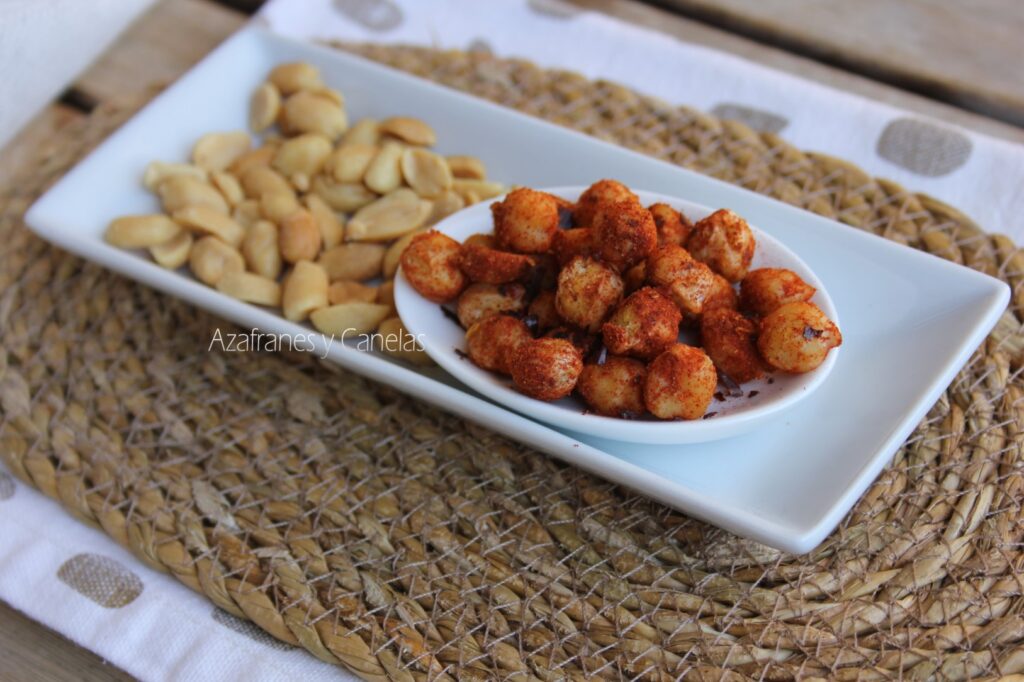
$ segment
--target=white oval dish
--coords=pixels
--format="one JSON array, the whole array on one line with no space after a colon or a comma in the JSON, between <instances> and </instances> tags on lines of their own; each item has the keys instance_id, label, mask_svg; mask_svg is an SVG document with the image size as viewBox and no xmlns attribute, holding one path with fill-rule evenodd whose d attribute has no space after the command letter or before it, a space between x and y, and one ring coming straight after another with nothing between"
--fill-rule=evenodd
<instances>
[{"instance_id":1,"label":"white oval dish","mask_svg":"<svg viewBox=\"0 0 1024 682\"><path fill-rule=\"evenodd\" d=\"M518 393L509 378L478 368L465 355L465 331L444 312L441 306L421 297L399 270L395 286L395 302L400 316L409 332L416 336L432 359L461 382L492 400L529 417L566 429L619 441L658 444L679 444L717 440L747 432L810 395L825 380L835 364L840 349L834 349L817 370L801 375L775 373L763 379L742 384L740 395L730 397L719 394L712 402L704 419L689 421L661 421L653 418L632 420L602 416L588 412L583 401L573 396L549 403ZM839 326L838 314L822 283L800 258L780 242L750 224L758 244L751 268L780 267L791 269L818 290L812 300ZM493 229L490 205L504 197L482 202L453 214L437 224L434 228L461 242L474 233L490 233ZM685 200L649 192L634 190L645 206L660 202L669 204L695 222L716 210ZM563 187L543 190L574 202L586 187Z\"/></svg>"}]
</instances>

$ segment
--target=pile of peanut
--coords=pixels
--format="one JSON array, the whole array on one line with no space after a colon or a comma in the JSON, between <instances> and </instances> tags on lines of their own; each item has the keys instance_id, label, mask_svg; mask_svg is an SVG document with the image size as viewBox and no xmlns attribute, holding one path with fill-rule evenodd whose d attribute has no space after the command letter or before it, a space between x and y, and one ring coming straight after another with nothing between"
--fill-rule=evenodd
<instances>
[{"instance_id":1,"label":"pile of peanut","mask_svg":"<svg viewBox=\"0 0 1024 682\"><path fill-rule=\"evenodd\" d=\"M162 213L119 217L110 223L104 238L115 247L147 250L158 264L171 270L186 266L202 282L244 302L279 308L288 321L309 321L322 333L342 338L374 332L408 337L393 305L393 280L401 255L413 236L464 206L502 194L506 187L487 180L483 162L471 156L442 156L431 150L437 135L428 124L415 118L363 119L349 125L342 94L326 86L316 68L306 63L287 63L276 66L251 97L249 125L258 138L245 131L209 133L195 142L190 163L151 162L145 170L142 183L159 197ZM384 344L381 349L419 365L430 361L420 347L404 342Z\"/></svg>"}]
</instances>

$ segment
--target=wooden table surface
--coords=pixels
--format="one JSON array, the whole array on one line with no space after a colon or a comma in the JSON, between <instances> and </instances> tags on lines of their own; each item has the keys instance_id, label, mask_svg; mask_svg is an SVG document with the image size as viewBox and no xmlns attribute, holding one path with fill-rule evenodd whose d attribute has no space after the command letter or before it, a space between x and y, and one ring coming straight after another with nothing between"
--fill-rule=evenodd
<instances>
[{"instance_id":1,"label":"wooden table surface","mask_svg":"<svg viewBox=\"0 0 1024 682\"><path fill-rule=\"evenodd\" d=\"M87 115L91 104L146 91L175 79L248 19L243 13L208 0L163 0L125 33L76 83L64 98L44 111L0 153L0 187L8 182L31 161L40 141L77 119ZM982 132L1024 143L1024 129L861 76L710 26L706 17L693 9L712 4L703 0L661 0L661 4L675 4L695 14L699 21L629 0L577 0L577 4L690 41L733 53L782 70ZM78 680L129 680L131 676L0 602L0 680L44 679L59 682ZM891 26L855 25L834 19L841 6L877 6L886 0L866 0L862 3L810 0L715 0L738 23L772 20L773 30L810 31L830 15L833 30L819 35L820 40L847 52L846 60L852 64L869 39L902 41ZM1001 100L1024 112L1024 88L1020 87L1021 63L1016 43L1004 43L1001 31L989 38L1003 59L1012 59L1016 70L998 70L998 56L981 55L956 66L948 83L962 82L965 100L994 88L1006 96ZM998 21L998 5L1005 5L1007 16L1017 17L1005 27L1014 40L1022 27L1018 3L995 0L974 0L968 7L984 7L987 27ZM935 39L930 41L931 48L905 44L908 51L897 56L906 65L917 60L919 74L943 51ZM910 0L906 6L946 7L947 18L963 11L954 0ZM922 27L944 38L948 26L940 21L936 27ZM998 78L1016 79L1016 86L1001 89ZM234 4L246 5L246 0L235 0ZM856 35L846 35L845 27Z\"/></svg>"}]
</instances>

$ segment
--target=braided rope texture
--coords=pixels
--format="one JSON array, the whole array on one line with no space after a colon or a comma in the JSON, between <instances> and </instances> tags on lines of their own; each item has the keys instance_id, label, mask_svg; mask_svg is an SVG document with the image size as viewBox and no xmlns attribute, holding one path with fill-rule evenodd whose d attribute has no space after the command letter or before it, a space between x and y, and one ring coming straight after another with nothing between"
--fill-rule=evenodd
<instances>
[{"instance_id":1,"label":"braided rope texture","mask_svg":"<svg viewBox=\"0 0 1024 682\"><path fill-rule=\"evenodd\" d=\"M1013 284L1014 302L995 330L837 531L810 555L786 555L720 531L378 385L302 355L206 352L213 331L228 324L62 252L31 236L20 218L29 202L127 117L135 106L104 106L52 139L30 172L0 197L0 453L11 473L52 497L83 522L101 529L149 565L172 574L223 610L368 680L757 679L985 679L1024 671L1024 535L1021 377L1024 256L1007 237L986 234L956 210L829 157L801 152L773 135L636 95L620 86L485 55L400 47L348 48L401 69L732 182L1000 277Z\"/></svg>"}]
</instances>

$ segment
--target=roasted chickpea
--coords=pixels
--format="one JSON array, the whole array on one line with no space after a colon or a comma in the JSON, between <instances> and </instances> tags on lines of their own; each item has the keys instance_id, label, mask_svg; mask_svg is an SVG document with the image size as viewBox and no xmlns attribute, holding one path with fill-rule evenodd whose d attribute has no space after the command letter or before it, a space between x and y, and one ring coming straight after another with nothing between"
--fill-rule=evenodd
<instances>
[{"instance_id":1,"label":"roasted chickpea","mask_svg":"<svg viewBox=\"0 0 1024 682\"><path fill-rule=\"evenodd\" d=\"M685 215L665 203L655 203L648 208L656 225L659 245L672 244L681 245L685 244L694 226Z\"/></svg>"},{"instance_id":2,"label":"roasted chickpea","mask_svg":"<svg viewBox=\"0 0 1024 682\"><path fill-rule=\"evenodd\" d=\"M626 201L600 205L594 215L591 229L596 253L602 260L620 272L624 272L647 257L657 245L658 241L657 229L651 213L634 201Z\"/></svg>"},{"instance_id":3,"label":"roasted chickpea","mask_svg":"<svg viewBox=\"0 0 1024 682\"><path fill-rule=\"evenodd\" d=\"M496 245L494 236L490 234L476 233L466 238L463 242L463 247L472 245L495 249Z\"/></svg>"},{"instance_id":4,"label":"roasted chickpea","mask_svg":"<svg viewBox=\"0 0 1024 682\"><path fill-rule=\"evenodd\" d=\"M563 322L557 311L555 304L555 293L552 291L542 291L533 299L528 308L528 316L534 319L537 332L544 333L553 328L560 326Z\"/></svg>"},{"instance_id":5,"label":"roasted chickpea","mask_svg":"<svg viewBox=\"0 0 1024 682\"><path fill-rule=\"evenodd\" d=\"M588 228L575 228L573 229L559 230L555 235L552 242L552 251L560 266L564 265L574 257L578 255L591 255L593 250L592 231Z\"/></svg>"},{"instance_id":6,"label":"roasted chickpea","mask_svg":"<svg viewBox=\"0 0 1024 682\"><path fill-rule=\"evenodd\" d=\"M619 355L629 355L646 359L655 357L677 341L682 314L672 300L655 288L644 287L631 294L616 310L602 328L604 344L610 352Z\"/></svg>"},{"instance_id":7,"label":"roasted chickpea","mask_svg":"<svg viewBox=\"0 0 1024 682\"><path fill-rule=\"evenodd\" d=\"M754 340L756 324L734 310L727 308L716 308L711 310L706 310L701 317L701 339L703 348L713 362L718 371L739 384L754 380L764 375L764 366L755 346Z\"/></svg>"},{"instance_id":8,"label":"roasted chickpea","mask_svg":"<svg viewBox=\"0 0 1024 682\"><path fill-rule=\"evenodd\" d=\"M524 323L519 319L506 315L495 315L481 320L468 329L466 335L467 354L471 361L480 368L505 374L509 374L509 361L520 345L532 340L532 336Z\"/></svg>"},{"instance_id":9,"label":"roasted chickpea","mask_svg":"<svg viewBox=\"0 0 1024 682\"><path fill-rule=\"evenodd\" d=\"M570 394L575 387L583 367L582 357L578 349L566 340L553 338L543 338L530 340L520 344L511 357L509 368L513 381L518 389L526 395L545 401L557 400Z\"/></svg>"},{"instance_id":10,"label":"roasted chickpea","mask_svg":"<svg viewBox=\"0 0 1024 682\"><path fill-rule=\"evenodd\" d=\"M699 348L677 343L662 353L649 364L645 383L644 394L645 405L650 412L661 419L697 419L703 416L712 399L717 383L717 375L711 359Z\"/></svg>"},{"instance_id":11,"label":"roasted chickpea","mask_svg":"<svg viewBox=\"0 0 1024 682\"><path fill-rule=\"evenodd\" d=\"M839 329L815 304L807 302L793 302L781 306L762 319L757 345L762 356L773 368L792 373L805 373L813 370L822 364L831 350L841 345L842 337Z\"/></svg>"},{"instance_id":12,"label":"roasted chickpea","mask_svg":"<svg viewBox=\"0 0 1024 682\"><path fill-rule=\"evenodd\" d=\"M757 315L765 316L784 304L810 300L816 292L815 288L808 284L793 271L780 268L760 268L749 272L742 281L740 287L740 295L743 308Z\"/></svg>"},{"instance_id":13,"label":"roasted chickpea","mask_svg":"<svg viewBox=\"0 0 1024 682\"><path fill-rule=\"evenodd\" d=\"M660 246L647 260L647 272L649 283L664 288L682 312L695 315L702 312L706 299L710 296L715 286L714 273L704 264L693 259L685 249L677 245Z\"/></svg>"},{"instance_id":14,"label":"roasted chickpea","mask_svg":"<svg viewBox=\"0 0 1024 682\"><path fill-rule=\"evenodd\" d=\"M624 287L622 280L614 270L593 258L581 256L576 256L559 272L556 296L556 308L560 316L568 322L591 332L596 332L623 295Z\"/></svg>"},{"instance_id":15,"label":"roasted chickpea","mask_svg":"<svg viewBox=\"0 0 1024 682\"><path fill-rule=\"evenodd\" d=\"M471 281L493 284L501 284L514 281L525 276L534 264L533 259L529 256L501 251L483 246L467 244L463 244L459 259L459 266Z\"/></svg>"},{"instance_id":16,"label":"roasted chickpea","mask_svg":"<svg viewBox=\"0 0 1024 682\"><path fill-rule=\"evenodd\" d=\"M634 266L624 273L623 278L626 293L631 293L644 286L647 279L646 261L642 261Z\"/></svg>"},{"instance_id":17,"label":"roasted chickpea","mask_svg":"<svg viewBox=\"0 0 1024 682\"><path fill-rule=\"evenodd\" d=\"M509 193L503 201L493 204L491 208L494 220L494 231L497 247L522 253L541 253L549 250L555 234L559 228L558 202L552 195L527 188L519 188Z\"/></svg>"},{"instance_id":18,"label":"roasted chickpea","mask_svg":"<svg viewBox=\"0 0 1024 682\"><path fill-rule=\"evenodd\" d=\"M500 284L476 283L466 288L458 298L457 309L457 315L462 326L467 329L477 322L487 317L500 314L518 314L525 310L527 304L525 287L517 283Z\"/></svg>"},{"instance_id":19,"label":"roasted chickpea","mask_svg":"<svg viewBox=\"0 0 1024 682\"><path fill-rule=\"evenodd\" d=\"M589 357L597 348L599 339L597 335L575 327L562 325L549 330L544 334L544 338L562 339L569 342L580 351L582 357Z\"/></svg>"},{"instance_id":20,"label":"roasted chickpea","mask_svg":"<svg viewBox=\"0 0 1024 682\"><path fill-rule=\"evenodd\" d=\"M560 270L560 265L551 253L531 255L534 264L530 271L524 276L523 280L531 291L553 291L557 286L557 281Z\"/></svg>"},{"instance_id":21,"label":"roasted chickpea","mask_svg":"<svg viewBox=\"0 0 1024 682\"><path fill-rule=\"evenodd\" d=\"M696 223L693 230L686 243L686 247L694 258L707 264L713 270L732 282L738 282L744 278L752 261L756 245L754 236L745 220L728 209L720 209Z\"/></svg>"},{"instance_id":22,"label":"roasted chickpea","mask_svg":"<svg viewBox=\"0 0 1024 682\"><path fill-rule=\"evenodd\" d=\"M434 230L415 236L403 253L400 260L403 272L414 288L422 295L432 301L442 303L456 298L466 286L468 280L458 266L461 246L456 240Z\"/></svg>"},{"instance_id":23,"label":"roasted chickpea","mask_svg":"<svg viewBox=\"0 0 1024 682\"><path fill-rule=\"evenodd\" d=\"M577 389L588 406L596 413L607 416L628 418L639 416L645 412L643 392L646 375L646 366L641 362L634 359L616 356L608 356L603 363L585 365L578 380Z\"/></svg>"},{"instance_id":24,"label":"roasted chickpea","mask_svg":"<svg viewBox=\"0 0 1024 682\"><path fill-rule=\"evenodd\" d=\"M573 217L574 225L578 227L589 227L592 223L597 209L600 205L624 201L639 203L639 198L627 187L618 181L607 179L596 182L580 195L573 211Z\"/></svg>"},{"instance_id":25,"label":"roasted chickpea","mask_svg":"<svg viewBox=\"0 0 1024 682\"><path fill-rule=\"evenodd\" d=\"M716 308L726 308L735 310L738 305L738 298L735 290L733 286L730 282L720 275L713 273L714 283L711 292L705 300L702 312L706 314L709 310Z\"/></svg>"}]
</instances>

